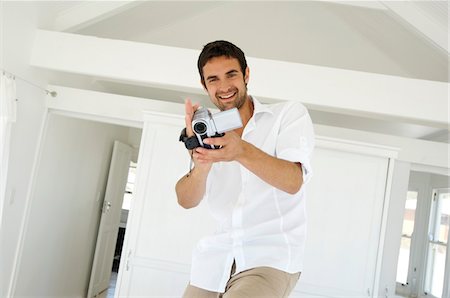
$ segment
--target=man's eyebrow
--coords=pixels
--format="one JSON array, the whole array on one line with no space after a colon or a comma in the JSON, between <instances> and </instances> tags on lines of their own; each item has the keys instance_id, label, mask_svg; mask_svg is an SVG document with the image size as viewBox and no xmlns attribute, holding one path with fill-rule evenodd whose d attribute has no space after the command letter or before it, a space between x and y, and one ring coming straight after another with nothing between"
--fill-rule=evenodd
<instances>
[{"instance_id":1,"label":"man's eyebrow","mask_svg":"<svg viewBox=\"0 0 450 298\"><path fill-rule=\"evenodd\" d=\"M226 75L237 73L239 72L238 70L234 69L231 70L227 72L226 71ZM211 75L207 77L206 76L206 80L208 80L218 78L218 76L216 75Z\"/></svg>"},{"instance_id":2,"label":"man's eyebrow","mask_svg":"<svg viewBox=\"0 0 450 298\"><path fill-rule=\"evenodd\" d=\"M233 69L229 71L225 74L229 74L236 73L239 71L237 70Z\"/></svg>"},{"instance_id":3,"label":"man's eyebrow","mask_svg":"<svg viewBox=\"0 0 450 298\"><path fill-rule=\"evenodd\" d=\"M207 80L215 78L217 78L217 75L212 75L210 76L209 76L205 79Z\"/></svg>"}]
</instances>

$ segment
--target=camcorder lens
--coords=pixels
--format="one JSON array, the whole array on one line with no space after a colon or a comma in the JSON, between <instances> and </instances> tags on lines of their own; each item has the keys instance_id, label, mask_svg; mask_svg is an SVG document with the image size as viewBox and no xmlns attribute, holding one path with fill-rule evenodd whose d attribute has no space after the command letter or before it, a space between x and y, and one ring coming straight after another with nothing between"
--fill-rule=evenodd
<instances>
[{"instance_id":1,"label":"camcorder lens","mask_svg":"<svg viewBox=\"0 0 450 298\"><path fill-rule=\"evenodd\" d=\"M207 127L205 123L201 122L197 122L196 124L195 122L193 129L196 133L202 135L200 134L204 134L207 130Z\"/></svg>"}]
</instances>

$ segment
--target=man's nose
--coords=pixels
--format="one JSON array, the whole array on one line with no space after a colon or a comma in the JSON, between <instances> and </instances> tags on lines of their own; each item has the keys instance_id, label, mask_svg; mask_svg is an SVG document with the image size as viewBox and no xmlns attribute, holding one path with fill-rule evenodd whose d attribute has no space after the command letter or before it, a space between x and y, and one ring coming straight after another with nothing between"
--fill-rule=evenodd
<instances>
[{"instance_id":1,"label":"man's nose","mask_svg":"<svg viewBox=\"0 0 450 298\"><path fill-rule=\"evenodd\" d=\"M228 92L231 88L231 86L227 80L222 80L220 81L219 90L221 92Z\"/></svg>"}]
</instances>

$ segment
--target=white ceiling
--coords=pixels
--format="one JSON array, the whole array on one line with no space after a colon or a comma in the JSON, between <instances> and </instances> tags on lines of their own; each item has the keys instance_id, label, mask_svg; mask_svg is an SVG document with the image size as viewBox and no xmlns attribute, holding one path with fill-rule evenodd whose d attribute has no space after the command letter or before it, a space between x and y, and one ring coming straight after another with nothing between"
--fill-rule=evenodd
<instances>
[{"instance_id":1,"label":"white ceiling","mask_svg":"<svg viewBox=\"0 0 450 298\"><path fill-rule=\"evenodd\" d=\"M448 32L448 1L300 1L177 1L139 1L123 3L115 2L115 8L109 1L97 2L95 8L91 2L50 1L36 3L42 17L40 28L108 38L196 49L201 49L203 45L212 40L227 39L241 47L248 56L406 77L420 79L449 82ZM404 122L382 121L374 119L322 112L312 110L311 115L315 123L332 125L416 138L422 138L448 142L448 131ZM51 83L122 94L176 101L182 101L176 91L157 89L147 86L136 86L129 82L110 82L102 79L48 72Z\"/></svg>"}]
</instances>

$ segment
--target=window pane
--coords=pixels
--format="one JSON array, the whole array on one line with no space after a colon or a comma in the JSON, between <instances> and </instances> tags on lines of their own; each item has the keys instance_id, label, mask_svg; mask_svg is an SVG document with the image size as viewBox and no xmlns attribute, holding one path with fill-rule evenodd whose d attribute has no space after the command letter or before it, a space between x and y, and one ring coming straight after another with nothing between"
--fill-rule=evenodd
<instances>
[{"instance_id":1,"label":"window pane","mask_svg":"<svg viewBox=\"0 0 450 298\"><path fill-rule=\"evenodd\" d=\"M446 245L441 245L429 243L428 266L425 291L432 294L434 296L439 298L442 296L444 280L445 263L446 255Z\"/></svg>"},{"instance_id":2,"label":"window pane","mask_svg":"<svg viewBox=\"0 0 450 298\"><path fill-rule=\"evenodd\" d=\"M448 193L441 193L439 197L438 219L437 236L437 241L445 243L448 243L449 226L450 216L450 194Z\"/></svg>"},{"instance_id":3,"label":"window pane","mask_svg":"<svg viewBox=\"0 0 450 298\"><path fill-rule=\"evenodd\" d=\"M130 210L132 198L133 198L133 194L134 190L136 173L136 167L135 165L132 161L129 170L127 181L125 192L123 200L122 209L129 210Z\"/></svg>"},{"instance_id":4,"label":"window pane","mask_svg":"<svg viewBox=\"0 0 450 298\"><path fill-rule=\"evenodd\" d=\"M130 167L129 170L128 178L126 186L126 191L129 192L133 193L134 189L136 173L136 168L132 167Z\"/></svg>"},{"instance_id":5,"label":"window pane","mask_svg":"<svg viewBox=\"0 0 450 298\"><path fill-rule=\"evenodd\" d=\"M402 237L401 242L400 251L398 259L397 272L396 280L398 283L405 284L407 283L407 279L409 264L410 251L411 239L409 238Z\"/></svg>"},{"instance_id":6,"label":"window pane","mask_svg":"<svg viewBox=\"0 0 450 298\"><path fill-rule=\"evenodd\" d=\"M425 291L436 297L441 297L443 289L447 244L448 239L450 210L450 197L448 192L440 191L434 192L439 196L435 196L431 207L429 233L428 255L425 285Z\"/></svg>"},{"instance_id":7,"label":"window pane","mask_svg":"<svg viewBox=\"0 0 450 298\"><path fill-rule=\"evenodd\" d=\"M402 235L397 267L397 275L396 280L398 283L405 284L407 283L407 279L409 266L410 252L411 241L411 237L413 233L415 218L415 213L417 204L417 200L418 192L414 191L408 191L406 200L405 205L405 209L403 219Z\"/></svg>"},{"instance_id":8,"label":"window pane","mask_svg":"<svg viewBox=\"0 0 450 298\"><path fill-rule=\"evenodd\" d=\"M408 191L407 194L407 198L405 204L405 208L403 224L402 233L403 235L407 235L411 237L414 229L415 214L417 203L417 198L418 192L412 191Z\"/></svg>"},{"instance_id":9,"label":"window pane","mask_svg":"<svg viewBox=\"0 0 450 298\"><path fill-rule=\"evenodd\" d=\"M132 198L132 194L126 193L125 192L123 200L122 209L129 210L130 210Z\"/></svg>"}]
</instances>

